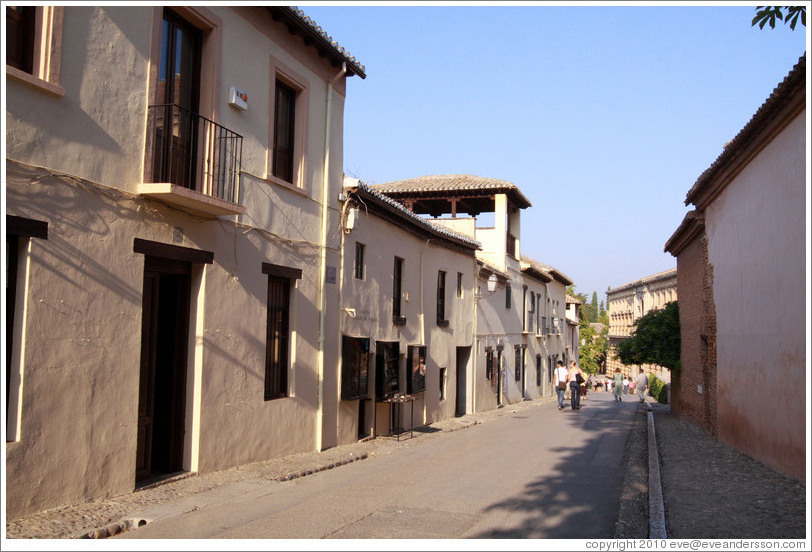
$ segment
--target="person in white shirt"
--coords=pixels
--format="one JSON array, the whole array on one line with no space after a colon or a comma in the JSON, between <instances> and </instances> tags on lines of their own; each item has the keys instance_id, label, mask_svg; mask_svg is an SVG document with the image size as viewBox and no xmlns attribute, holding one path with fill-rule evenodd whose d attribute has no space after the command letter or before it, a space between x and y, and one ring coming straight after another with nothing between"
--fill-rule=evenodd
<instances>
[{"instance_id":1,"label":"person in white shirt","mask_svg":"<svg viewBox=\"0 0 812 552\"><path fill-rule=\"evenodd\" d=\"M558 410L563 410L563 404L566 387L569 380L569 376L568 371L561 360L557 360L557 367L554 373L554 379L553 383L557 393L558 403Z\"/></svg>"},{"instance_id":2,"label":"person in white shirt","mask_svg":"<svg viewBox=\"0 0 812 552\"><path fill-rule=\"evenodd\" d=\"M648 385L648 379L645 373L641 371L637 377L636 382L636 387L639 399L641 403L645 401L645 392Z\"/></svg>"}]
</instances>

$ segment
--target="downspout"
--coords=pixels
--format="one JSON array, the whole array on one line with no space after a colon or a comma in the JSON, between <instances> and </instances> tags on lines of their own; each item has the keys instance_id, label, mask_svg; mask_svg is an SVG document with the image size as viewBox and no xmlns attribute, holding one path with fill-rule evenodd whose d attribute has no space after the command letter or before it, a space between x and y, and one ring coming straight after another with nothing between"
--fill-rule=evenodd
<instances>
[{"instance_id":1,"label":"downspout","mask_svg":"<svg viewBox=\"0 0 812 552\"><path fill-rule=\"evenodd\" d=\"M420 284L419 291L419 302L420 308L419 319L420 345L426 345L425 336L425 327L424 304L424 293L423 262L423 258L426 247L428 246L431 240L429 238L423 246L420 253L419 270L420 277L419 280Z\"/></svg>"},{"instance_id":2,"label":"downspout","mask_svg":"<svg viewBox=\"0 0 812 552\"><path fill-rule=\"evenodd\" d=\"M324 144L323 175L321 201L321 231L319 244L320 250L318 297L319 329L318 336L317 371L318 384L316 421L315 430L315 451L322 451L323 429L324 389L324 348L325 344L326 262L328 219L328 209L330 146L331 122L332 94L334 84L346 74L347 69L345 61L338 74L326 84L325 133Z\"/></svg>"},{"instance_id":3,"label":"downspout","mask_svg":"<svg viewBox=\"0 0 812 552\"><path fill-rule=\"evenodd\" d=\"M479 270L476 256L474 256L473 263L473 290L472 288L473 318L472 352L470 362L472 367L471 370L471 413L476 413L476 406L477 384L476 377L477 373L478 349L477 345L479 340L477 332L478 328L479 302L480 298L478 289L479 283Z\"/></svg>"}]
</instances>

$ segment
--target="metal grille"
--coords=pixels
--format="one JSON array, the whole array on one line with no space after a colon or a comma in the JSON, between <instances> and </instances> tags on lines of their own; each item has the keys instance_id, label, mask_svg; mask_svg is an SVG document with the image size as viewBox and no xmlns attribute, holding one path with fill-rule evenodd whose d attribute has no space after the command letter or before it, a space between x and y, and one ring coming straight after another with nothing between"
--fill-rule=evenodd
<instances>
[{"instance_id":1,"label":"metal grille","mask_svg":"<svg viewBox=\"0 0 812 552\"><path fill-rule=\"evenodd\" d=\"M290 279L268 276L268 289L267 312L268 317L266 347L265 400L287 396L287 383L289 332L290 285Z\"/></svg>"},{"instance_id":2,"label":"metal grille","mask_svg":"<svg viewBox=\"0 0 812 552\"><path fill-rule=\"evenodd\" d=\"M150 106L148 113L148 145L149 165L152 169L151 182L167 182L193 190L208 196L235 203L238 180L241 167L242 136L208 119L174 104Z\"/></svg>"}]
</instances>

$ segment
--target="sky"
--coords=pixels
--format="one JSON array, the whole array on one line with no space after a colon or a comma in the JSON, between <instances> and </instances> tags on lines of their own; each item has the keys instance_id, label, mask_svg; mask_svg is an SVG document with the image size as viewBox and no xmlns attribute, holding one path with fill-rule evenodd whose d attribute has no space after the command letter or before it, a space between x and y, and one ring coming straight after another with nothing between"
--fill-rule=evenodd
<instances>
[{"instance_id":1,"label":"sky","mask_svg":"<svg viewBox=\"0 0 812 552\"><path fill-rule=\"evenodd\" d=\"M757 3L718 5L683 2L622 5L602 2L587 5L517 2L507 5L459 3L301 3L297 5L364 66L367 78L349 77L344 116L344 172L371 185L434 174L468 174L514 182L533 205L522 212L521 254L557 268L574 281L576 292L605 301L605 290L676 267L676 260L663 247L689 210L684 198L703 171L709 167L805 53L809 43L807 28L799 23L794 31L779 21L775 28L751 26Z\"/></svg>"}]
</instances>

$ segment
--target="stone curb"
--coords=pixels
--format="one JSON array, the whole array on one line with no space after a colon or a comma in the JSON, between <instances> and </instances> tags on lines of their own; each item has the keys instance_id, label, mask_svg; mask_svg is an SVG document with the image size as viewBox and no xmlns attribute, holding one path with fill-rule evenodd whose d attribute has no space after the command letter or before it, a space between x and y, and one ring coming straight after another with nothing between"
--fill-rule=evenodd
<instances>
[{"instance_id":1,"label":"stone curb","mask_svg":"<svg viewBox=\"0 0 812 552\"><path fill-rule=\"evenodd\" d=\"M648 406L647 418L648 456L649 475L648 480L649 515L649 539L663 539L667 538L661 476L660 471L660 461L656 438L654 419L654 414L652 408Z\"/></svg>"}]
</instances>

